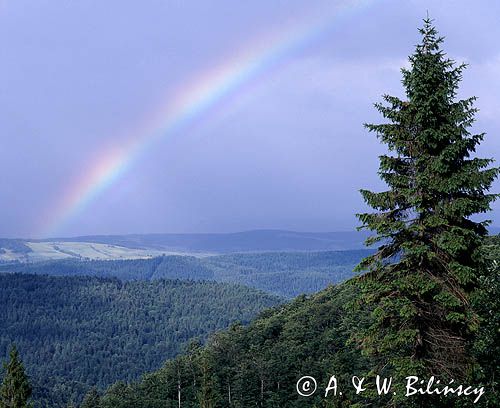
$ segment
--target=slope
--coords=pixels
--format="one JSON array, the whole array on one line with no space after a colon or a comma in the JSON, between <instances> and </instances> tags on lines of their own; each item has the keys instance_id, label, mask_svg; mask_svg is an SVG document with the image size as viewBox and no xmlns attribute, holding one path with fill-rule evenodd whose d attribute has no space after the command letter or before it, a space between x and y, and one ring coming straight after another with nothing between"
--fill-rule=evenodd
<instances>
[{"instance_id":1,"label":"slope","mask_svg":"<svg viewBox=\"0 0 500 408\"><path fill-rule=\"evenodd\" d=\"M289 303L264 312L248 326L234 325L228 330L214 334L204 347L193 344L187 352L168 362L158 371L144 375L141 381L130 384L119 382L110 387L100 400L99 408L151 408L178 407L180 401L182 408L209 407L215 408L278 407L296 408L321 407L388 407L388 396L376 395L372 369L383 375L394 375L384 369L384 362L368 358L357 348L358 334L371 323L370 311L359 304L360 292L358 282L360 277L336 286L331 286L311 296L300 296ZM485 247L487 256L492 262L487 276L481 276L481 290L474 295L473 305L480 318L480 329L474 343L468 345L469 352L476 362L471 368L470 383L476 387L485 386L485 396L476 405L472 401L476 396L426 396L415 404L412 400L403 398L404 406L447 407L499 407L498 378L499 357L497 351L500 340L498 326L500 287L500 237L490 238ZM302 376L313 376L317 383L317 391L310 397L300 396L295 385ZM367 391L357 396L351 381L353 376L366 376ZM338 392L335 396L332 390L325 399L325 392L331 376L337 376ZM298 388L305 393L306 388Z\"/></svg>"},{"instance_id":2,"label":"slope","mask_svg":"<svg viewBox=\"0 0 500 408\"><path fill-rule=\"evenodd\" d=\"M38 403L45 401L49 407L56 407L72 398L76 400L92 386L104 387L117 380L131 381L144 372L158 368L165 359L175 356L193 338L205 339L208 333L228 326L235 321L247 322L261 310L280 302L278 298L249 288L231 284L169 280L122 282L116 279L101 279L93 277L55 277L13 274L0 274L0 356L6 356L11 343L15 342L25 362L34 386Z\"/></svg>"},{"instance_id":3,"label":"slope","mask_svg":"<svg viewBox=\"0 0 500 408\"><path fill-rule=\"evenodd\" d=\"M190 256L166 256L149 259L103 261L78 261L73 259L25 264L19 263L0 265L0 272L10 272L57 275L88 275L106 277L117 277L123 280L152 280L164 278L172 279L213 280L220 282L230 282L242 284L286 297L292 297L302 293L312 293L325 288L328 284L341 282L353 276L352 270L362 258L373 252L368 250L353 250L350 251L288 252L242 253L199 258Z\"/></svg>"}]
</instances>

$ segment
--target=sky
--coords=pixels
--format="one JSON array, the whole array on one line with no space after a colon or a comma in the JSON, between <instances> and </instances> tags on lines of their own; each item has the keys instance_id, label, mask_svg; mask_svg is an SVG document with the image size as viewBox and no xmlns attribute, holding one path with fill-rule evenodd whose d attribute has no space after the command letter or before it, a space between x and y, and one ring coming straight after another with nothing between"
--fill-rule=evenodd
<instances>
[{"instance_id":1,"label":"sky","mask_svg":"<svg viewBox=\"0 0 500 408\"><path fill-rule=\"evenodd\" d=\"M500 159L500 57L499 3L495 1L419 1L255 0L248 2L228 0L28 0L0 0L0 237L38 237L165 232L230 232L257 229L282 229L302 231L348 231L360 225L354 214L367 210L358 189L382 190L384 186L377 177L378 155L385 151L374 135L365 130L362 124L382 121L373 106L385 93L404 96L400 70L420 39L417 29L428 11L445 40L444 49L455 61L468 63L459 97L477 96L478 117L473 130L488 133L477 154ZM488 218L500 226L500 204L495 204Z\"/></svg>"}]
</instances>

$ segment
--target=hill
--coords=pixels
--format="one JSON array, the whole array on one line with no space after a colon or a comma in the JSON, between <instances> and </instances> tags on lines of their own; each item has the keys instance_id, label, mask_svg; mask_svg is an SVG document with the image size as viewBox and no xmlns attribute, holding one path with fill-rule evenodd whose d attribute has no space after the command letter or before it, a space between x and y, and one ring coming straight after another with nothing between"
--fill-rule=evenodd
<instances>
[{"instance_id":1,"label":"hill","mask_svg":"<svg viewBox=\"0 0 500 408\"><path fill-rule=\"evenodd\" d=\"M99 402L99 408L145 408L178 407L179 399L184 408L206 407L284 407L291 408L388 406L387 396L374 394L374 373L369 373L380 363L375 359L368 359L357 347L359 329L371 326L370 310L359 304L360 292L358 283L361 278L356 278L337 286L331 286L311 296L299 296L291 302L263 312L248 326L232 325L230 329L214 334L205 346L192 345L188 351L168 362L158 371L144 375L140 381L128 384L117 382L106 391L102 397L94 396ZM500 342L498 327L500 290L499 279L500 237L493 237L486 246L484 251L493 262L487 276L481 276L481 289L473 298L473 305L480 318L480 331L474 343L467 346L476 363L471 369L470 380L475 387L484 386L486 391L479 403L473 404L471 396L427 396L426 400L411 406L440 407L497 407L500 401L498 393L498 346ZM308 397L300 396L295 385L302 376L314 376L318 387L314 395ZM357 396L351 382L353 376L366 377L367 392ZM331 376L336 376L339 388L336 397L331 390L329 396L325 399L325 390ZM380 375L394 375L381 368ZM306 393L306 383L298 389ZM82 408L93 406L83 404Z\"/></svg>"},{"instance_id":2,"label":"hill","mask_svg":"<svg viewBox=\"0 0 500 408\"><path fill-rule=\"evenodd\" d=\"M324 251L362 249L367 234L363 232L343 232L313 233L273 230L257 230L244 232L231 233L183 234L141 234L121 235L68 237L43 239L0 239L0 262L33 262L58 259L125 259L148 258L165 254L177 254L201 256L242 252L295 251Z\"/></svg>"},{"instance_id":3,"label":"hill","mask_svg":"<svg viewBox=\"0 0 500 408\"><path fill-rule=\"evenodd\" d=\"M129 248L150 249L193 252L225 253L242 252L283 251L311 251L357 249L363 248L363 243L367 234L363 232L350 231L317 233L311 232L301 232L278 230L255 230L233 233L204 233L182 234L141 234L98 236L87 236L72 238L58 238L57 241L90 242L123 246Z\"/></svg>"},{"instance_id":4,"label":"hill","mask_svg":"<svg viewBox=\"0 0 500 408\"><path fill-rule=\"evenodd\" d=\"M101 400L100 408L154 408L178 406L179 388L182 407L247 407L254 406L300 408L326 406L350 406L353 397L345 385L352 375L358 375L366 370L369 364L354 346L347 344L350 334L358 325L365 324L367 320L347 306L357 298L356 285L344 284L338 287L330 287L310 297L302 296L283 306L264 312L248 326L234 325L227 331L212 336L205 347L192 346L189 351L175 359L167 362L160 370L146 375L138 382L130 384L119 382L108 389ZM343 395L337 398L338 405L324 405L323 394L330 375L336 375L343 385ZM322 390L310 399L299 396L295 388L297 380L306 375L315 377Z\"/></svg>"},{"instance_id":5,"label":"hill","mask_svg":"<svg viewBox=\"0 0 500 408\"><path fill-rule=\"evenodd\" d=\"M249 322L261 309L280 303L279 298L239 285L204 282L169 280L122 282L116 279L104 279L92 277L56 277L14 274L0 274L0 356L6 356L11 344L15 342L22 355L33 384L38 405L45 401L46 406L57 407L72 399L77 400L92 386L104 387L118 380L131 381L143 373L158 368L165 359L173 357L185 348L190 339L197 338L203 341L210 332L227 327L234 321Z\"/></svg>"},{"instance_id":6,"label":"hill","mask_svg":"<svg viewBox=\"0 0 500 408\"><path fill-rule=\"evenodd\" d=\"M353 250L351 251L290 252L240 253L199 258L190 256L166 256L149 259L102 261L80 261L71 259L27 264L19 263L0 265L0 272L11 272L56 275L89 275L105 277L117 277L123 280L152 280L166 278L171 279L214 280L220 282L230 282L242 284L282 296L291 297L304 293L312 293L325 288L328 284L339 283L353 276L352 270L360 260L372 252L368 250Z\"/></svg>"}]
</instances>

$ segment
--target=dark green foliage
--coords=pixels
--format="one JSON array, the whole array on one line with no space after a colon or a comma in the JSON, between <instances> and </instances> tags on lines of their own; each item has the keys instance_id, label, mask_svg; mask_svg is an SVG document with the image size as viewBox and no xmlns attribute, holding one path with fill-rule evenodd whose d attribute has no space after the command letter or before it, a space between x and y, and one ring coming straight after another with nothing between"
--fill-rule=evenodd
<instances>
[{"instance_id":1,"label":"dark green foliage","mask_svg":"<svg viewBox=\"0 0 500 408\"><path fill-rule=\"evenodd\" d=\"M29 402L31 396L32 390L22 362L15 346L12 346L9 355L9 361L4 364L4 377L0 389L0 408L27 408L31 406Z\"/></svg>"},{"instance_id":2,"label":"dark green foliage","mask_svg":"<svg viewBox=\"0 0 500 408\"><path fill-rule=\"evenodd\" d=\"M345 407L366 406L368 400L352 394L352 389L347 388L343 396L324 402L319 393L313 398L300 398L294 389L296 380L306 374L316 376L320 387L325 387L328 375L336 374L345 386L351 375L361 375L374 366L374 360L362 355L349 338L371 324L370 314L365 310L353 307L360 299L359 278L335 287L331 287L311 297L300 296L289 304L261 313L260 317L247 327L234 323L229 330L215 334L204 347L193 341L180 356L169 361L158 371L144 375L140 381L129 384L119 381L109 388L100 399L101 408L177 408L180 385L182 407L191 408L203 406L244 408L259 406L270 407ZM485 397L475 406L496 407L493 391L498 377L498 300L500 296L498 281L498 270L489 269L474 304L481 319L480 334L470 347L477 359L476 376L470 383L487 385ZM495 238L483 249L490 259L500 261L500 238ZM457 407L468 406L468 399L451 397L444 404L427 406ZM99 282L100 280L89 278L70 279L38 277L39 279ZM380 396L372 406L377 407L386 406L387 401ZM79 358L74 361L76 368L87 359ZM78 383L66 383L66 387L78 389ZM119 353L105 362L112 364L114 358L120 359ZM30 287L41 286L36 279ZM40 355L35 349L32 354L38 359ZM71 394L68 390L64 394L69 399ZM132 347L130 358L135 359ZM44 382L52 379L49 373ZM55 389L61 390L62 382Z\"/></svg>"},{"instance_id":3,"label":"dark green foliage","mask_svg":"<svg viewBox=\"0 0 500 408\"><path fill-rule=\"evenodd\" d=\"M86 393L80 406L80 408L101 408L101 405L100 396L96 388L92 388Z\"/></svg>"},{"instance_id":4,"label":"dark green foliage","mask_svg":"<svg viewBox=\"0 0 500 408\"><path fill-rule=\"evenodd\" d=\"M305 252L288 252L245 254L233 254L208 258L206 260L207 264L214 272L216 279L220 281L235 282L260 289L286 297L294 297L303 293L307 294L316 292L331 284L337 284L352 277L355 265L364 257L373 252L365 250L353 250L351 251Z\"/></svg>"},{"instance_id":5,"label":"dark green foliage","mask_svg":"<svg viewBox=\"0 0 500 408\"><path fill-rule=\"evenodd\" d=\"M366 202L378 212L358 215L364 227L376 233L367 243L383 242L378 251L360 264L360 269L369 271L362 280L363 300L373 306L373 324L356 336L364 350L383 366L395 369L396 374L433 374L463 379L470 370L471 360L465 346L478 327L478 315L471 309L470 296L480 283L479 279L486 267L486 261L480 249L488 222L473 222L470 216L488 211L496 195L487 192L498 173L498 168L488 168L492 160L473 157L474 151L485 135L469 133L476 111L473 107L474 98L455 100L464 65L455 66L440 49L442 40L428 18L420 31L424 39L409 59L411 68L402 70L406 100L385 94L384 103L374 105L389 123L365 126L388 146L391 155L381 155L379 175L389 188L383 192L361 191Z\"/></svg>"},{"instance_id":6,"label":"dark green foliage","mask_svg":"<svg viewBox=\"0 0 500 408\"><path fill-rule=\"evenodd\" d=\"M67 260L0 266L0 272L10 272L57 275L94 275L104 277L117 277L123 280L140 280L171 279L214 280L220 282L232 282L246 285L282 296L291 297L304 293L312 293L325 288L328 284L341 282L353 276L352 270L361 259L374 251L368 250L353 250L349 251L301 252L277 252L246 254L234 254L199 258L190 256L167 256L148 259L104 261L87 261Z\"/></svg>"},{"instance_id":7,"label":"dark green foliage","mask_svg":"<svg viewBox=\"0 0 500 408\"><path fill-rule=\"evenodd\" d=\"M312 398L299 397L295 389L296 381L305 374L316 376L319 386L325 388L330 375L336 374L345 385L352 375L367 369L367 362L354 347L346 344L351 330L365 322L367 318L352 313L349 305L357 296L356 285L345 284L338 287L331 287L311 297L300 296L289 304L262 313L260 317L247 327L236 324L226 331L212 336L204 348L193 344L188 351L177 358L168 362L157 372L145 375L140 382L128 385L120 384L109 389L104 395L101 402L103 408L143 408L178 407L179 389L182 408L210 407L214 408L231 407L243 408L260 406L269 407L303 408L317 406L325 406L321 390ZM349 406L356 398L347 391L335 400L337 405L328 406Z\"/></svg>"},{"instance_id":8,"label":"dark green foliage","mask_svg":"<svg viewBox=\"0 0 500 408\"><path fill-rule=\"evenodd\" d=\"M310 297L300 296L290 303L264 312L247 327L235 323L229 330L213 335L204 347L192 342L188 350L153 373L144 375L140 381L131 384L117 383L106 391L101 400L102 408L178 408L179 388L182 408L213 407L217 408L276 407L306 408L311 407L385 407L391 403L386 396L373 397L373 383L364 396L356 396L348 385L351 375L362 376L375 366L377 359L362 354L350 339L364 328L369 327L373 321L369 310L353 306L359 303L361 293L359 277L336 287L330 287ZM473 304L481 319L480 334L469 347L476 357L475 377L467 383L486 387L485 396L475 405L469 397L447 396L444 401L421 401L420 407L498 407L498 398L494 391L497 386L499 358L498 348L499 284L498 270L488 269L486 280L480 279L481 285ZM304 375L313 375L318 381L319 390L314 397L307 398L299 397L295 390L296 381ZM344 394L324 400L324 388L330 375L337 375ZM488 240L483 252L488 254L487 263L500 262L500 237ZM418 403L417 399L408 398L407 403ZM381 376L387 372L380 370Z\"/></svg>"},{"instance_id":9,"label":"dark green foliage","mask_svg":"<svg viewBox=\"0 0 500 408\"><path fill-rule=\"evenodd\" d=\"M32 263L28 264L19 263L12 265L0 266L0 272L37 274L59 276L85 276L116 277L122 280L150 280L166 278L171 279L181 278L186 279L207 280L213 278L213 272L205 267L202 260L194 257L186 256L167 256L148 259L114 260L76 260L72 259Z\"/></svg>"},{"instance_id":10,"label":"dark green foliage","mask_svg":"<svg viewBox=\"0 0 500 408\"><path fill-rule=\"evenodd\" d=\"M473 343L468 346L472 349L476 362L473 373L473 377L474 381L483 383L490 390L489 403L488 407L496 407L500 406L500 397L499 393L500 389L499 379L500 375L500 236L495 236L490 238L484 247L484 253L489 262L489 266L479 278L479 289L474 295L472 299L472 304L480 319L480 327Z\"/></svg>"},{"instance_id":11,"label":"dark green foliage","mask_svg":"<svg viewBox=\"0 0 500 408\"><path fill-rule=\"evenodd\" d=\"M246 287L230 284L185 281L123 282L116 279L104 279L88 277L54 277L14 274L0 275L0 356L6 355L11 343L15 342L23 354L27 370L32 379L37 403L47 402L50 407L64 406L71 400L76 402L91 386L104 387L118 380L131 381L143 373L158 368L165 360L178 354L191 338L205 339L208 333L227 327L234 321L247 322L262 309L277 304L281 299Z\"/></svg>"}]
</instances>

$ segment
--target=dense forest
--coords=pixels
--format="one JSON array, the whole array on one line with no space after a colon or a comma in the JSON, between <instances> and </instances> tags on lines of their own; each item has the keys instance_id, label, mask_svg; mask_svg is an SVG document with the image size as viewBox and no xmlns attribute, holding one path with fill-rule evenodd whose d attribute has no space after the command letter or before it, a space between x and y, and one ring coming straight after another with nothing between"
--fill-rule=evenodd
<instances>
[{"instance_id":1,"label":"dense forest","mask_svg":"<svg viewBox=\"0 0 500 408\"><path fill-rule=\"evenodd\" d=\"M376 365L376 361L362 353L355 343L356 334L371 323L370 312L360 302L359 277L337 286L331 286L312 296L299 296L290 303L264 312L248 326L233 324L229 330L213 334L204 348L195 343L180 356L167 362L160 370L143 376L141 381L131 383L117 382L101 396L92 391L81 408L151 408L178 407L180 399L182 407L249 407L253 406L298 408L313 407L340 407L385 406L389 404L388 397L374 395L374 383L367 380L368 390L357 396L350 382L352 376L365 376L373 381L371 369ZM470 373L475 385L485 385L486 395L474 405L470 397L449 396L426 401L425 407L453 406L460 407L470 406L495 407L500 403L498 392L498 360L500 341L498 328L500 291L498 263L492 262L488 274L481 277L484 288L474 296L474 305L483 324L481 331L475 342L468 345L477 362ZM318 384L318 392L308 398L300 396L296 390L296 382L304 375L314 376ZM485 246L490 261L500 261L500 237L494 237ZM324 391L332 374L336 376L342 393L324 398Z\"/></svg>"},{"instance_id":2,"label":"dense forest","mask_svg":"<svg viewBox=\"0 0 500 408\"><path fill-rule=\"evenodd\" d=\"M476 157L476 151L485 134L470 132L475 117L474 97L457 101L458 89L466 64L456 65L441 49L442 39L428 17L419 31L423 37L402 72L405 99L387 94L375 106L386 123L365 125L388 149L379 159L379 175L386 185L386 191L360 190L370 212L357 214L362 229L371 231L366 244L378 244L373 252L294 254L240 254L209 258L165 257L126 263L56 263L8 266L0 281L2 317L1 327L9 327L2 348L16 341L38 392L38 401L53 407L65 402L74 407L81 384L96 386L87 392L79 408L278 408L402 407L407 408L500 407L499 385L500 361L500 236L488 236L488 221L477 216L488 212L498 195L489 191L500 170L492 165L493 159ZM16 347L11 350L0 390L0 407L27 407L31 391ZM205 281L156 280L164 276L241 282L289 296L315 288L304 283L304 277L322 285L348 271L357 263L358 276L314 294L302 294L282 305L279 298L244 287ZM78 274L117 275L124 280L89 277L53 277L12 273L32 271L40 274L49 269L58 275ZM156 365L161 356L179 353L155 371L147 373L147 365ZM55 363L61 354L65 359L50 373L41 361ZM233 322L227 330L216 332L203 344L206 333ZM248 324L244 324L261 308L273 305ZM72 392L57 377L67 373ZM115 378L119 380L103 391L98 389ZM40 387L49 385L50 395Z\"/></svg>"},{"instance_id":3,"label":"dense forest","mask_svg":"<svg viewBox=\"0 0 500 408\"><path fill-rule=\"evenodd\" d=\"M252 289L234 284L169 280L123 282L117 279L105 279L93 277L55 277L20 274L0 274L0 356L7 356L11 345L15 342L24 361L34 389L34 397L38 406L58 407L72 399L76 402L91 386L104 387L118 380L131 381L143 373L158 368L166 359L174 356L187 347L188 342L195 338L202 342L210 332L227 327L235 321L247 322L263 309L277 304L281 299Z\"/></svg>"},{"instance_id":4,"label":"dense forest","mask_svg":"<svg viewBox=\"0 0 500 408\"><path fill-rule=\"evenodd\" d=\"M198 280L214 280L220 282L230 282L242 284L282 296L291 297L304 293L312 293L324 288L329 284L341 282L353 276L352 270L363 258L374 252L369 250L352 250L346 251L300 252L277 252L234 254L204 257L182 256L166 256L148 259L105 261L90 261L66 260L43 262L29 264L19 263L0 265L0 272L10 272L57 275L89 275L105 277L117 277L123 280L183 279Z\"/></svg>"}]
</instances>

